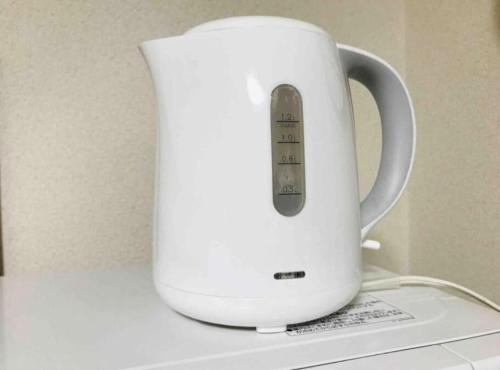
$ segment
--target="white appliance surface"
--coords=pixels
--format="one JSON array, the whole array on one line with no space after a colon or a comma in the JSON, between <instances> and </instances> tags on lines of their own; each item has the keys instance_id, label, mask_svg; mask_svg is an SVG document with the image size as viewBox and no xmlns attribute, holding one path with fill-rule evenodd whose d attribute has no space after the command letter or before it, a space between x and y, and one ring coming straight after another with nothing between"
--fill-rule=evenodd
<instances>
[{"instance_id":1,"label":"white appliance surface","mask_svg":"<svg viewBox=\"0 0 500 370\"><path fill-rule=\"evenodd\" d=\"M350 310L320 325L292 327L285 333L262 335L253 330L223 327L207 324L184 317L170 309L158 296L153 287L150 265L93 271L5 277L0 279L0 369L11 370L50 369L285 369L318 366L325 369L500 369L500 315L494 311L437 289L422 287L410 287L362 294ZM374 276L373 268L368 275Z\"/></svg>"},{"instance_id":2,"label":"white appliance surface","mask_svg":"<svg viewBox=\"0 0 500 370\"><path fill-rule=\"evenodd\" d=\"M349 361L345 361L314 367L315 370L377 370L375 369L385 370L473 370L469 362L450 352L438 345L423 347L410 350L398 351L390 353L366 357Z\"/></svg>"},{"instance_id":3,"label":"white appliance surface","mask_svg":"<svg viewBox=\"0 0 500 370\"><path fill-rule=\"evenodd\" d=\"M474 365L474 370L495 370L500 369L500 334L493 334L464 340L447 343L441 346L465 359Z\"/></svg>"}]
</instances>

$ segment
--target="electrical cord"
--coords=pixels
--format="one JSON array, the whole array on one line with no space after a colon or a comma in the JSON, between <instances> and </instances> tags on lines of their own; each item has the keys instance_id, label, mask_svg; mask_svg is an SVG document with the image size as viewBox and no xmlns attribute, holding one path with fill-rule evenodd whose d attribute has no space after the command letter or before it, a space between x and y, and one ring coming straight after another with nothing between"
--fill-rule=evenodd
<instances>
[{"instance_id":1,"label":"electrical cord","mask_svg":"<svg viewBox=\"0 0 500 370\"><path fill-rule=\"evenodd\" d=\"M500 313L500 306L494 302L474 291L470 289L455 283L440 279L422 276L399 276L397 277L367 281L362 284L361 291L368 291L390 289L397 288L403 285L427 285L441 287L447 287L455 289L468 295L490 307Z\"/></svg>"}]
</instances>

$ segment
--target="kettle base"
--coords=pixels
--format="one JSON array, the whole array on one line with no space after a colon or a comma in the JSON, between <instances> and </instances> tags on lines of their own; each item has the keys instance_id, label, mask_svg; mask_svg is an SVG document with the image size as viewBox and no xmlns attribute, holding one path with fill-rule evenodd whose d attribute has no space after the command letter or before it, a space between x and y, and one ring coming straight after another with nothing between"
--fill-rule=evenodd
<instances>
[{"instance_id":1,"label":"kettle base","mask_svg":"<svg viewBox=\"0 0 500 370\"><path fill-rule=\"evenodd\" d=\"M260 298L226 297L189 292L155 281L156 289L162 299L177 312L194 319L202 321L226 326L243 327L255 327L259 333L274 333L286 331L287 325L313 320L332 313L341 308L351 301L359 290L361 282L353 281L352 284L335 287L330 291L308 295Z\"/></svg>"},{"instance_id":2,"label":"kettle base","mask_svg":"<svg viewBox=\"0 0 500 370\"><path fill-rule=\"evenodd\" d=\"M259 333L263 334L276 333L285 332L287 328L287 326L279 326L277 327L256 327L256 331Z\"/></svg>"}]
</instances>

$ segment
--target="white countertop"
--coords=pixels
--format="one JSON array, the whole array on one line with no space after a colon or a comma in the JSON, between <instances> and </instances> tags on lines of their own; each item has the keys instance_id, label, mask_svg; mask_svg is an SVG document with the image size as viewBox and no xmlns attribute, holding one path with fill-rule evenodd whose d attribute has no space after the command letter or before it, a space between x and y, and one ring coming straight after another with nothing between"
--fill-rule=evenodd
<instances>
[{"instance_id":1,"label":"white countertop","mask_svg":"<svg viewBox=\"0 0 500 370\"><path fill-rule=\"evenodd\" d=\"M150 266L132 266L120 268L82 272L5 277L0 279L1 300L0 305L0 369L10 370L51 369L231 369L286 368L310 366L398 350L425 346L500 331L500 315L493 311L436 289L420 287L405 288L369 293L373 297L408 313L410 320L378 322L370 325L349 327L304 335L292 335L285 333L265 335L256 333L254 329L236 329L207 324L184 317L173 311L159 299L152 284Z\"/></svg>"}]
</instances>

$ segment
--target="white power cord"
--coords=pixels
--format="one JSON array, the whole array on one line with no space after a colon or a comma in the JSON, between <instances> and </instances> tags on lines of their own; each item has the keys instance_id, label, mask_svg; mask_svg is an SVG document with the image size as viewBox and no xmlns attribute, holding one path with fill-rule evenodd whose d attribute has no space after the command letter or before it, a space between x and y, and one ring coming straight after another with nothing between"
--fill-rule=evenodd
<instances>
[{"instance_id":1,"label":"white power cord","mask_svg":"<svg viewBox=\"0 0 500 370\"><path fill-rule=\"evenodd\" d=\"M361 291L367 291L380 290L397 288L402 285L426 285L448 287L455 289L468 295L483 303L497 311L500 312L500 306L494 302L474 291L458 284L440 279L422 276L399 276L397 277L367 281L362 284Z\"/></svg>"}]
</instances>

